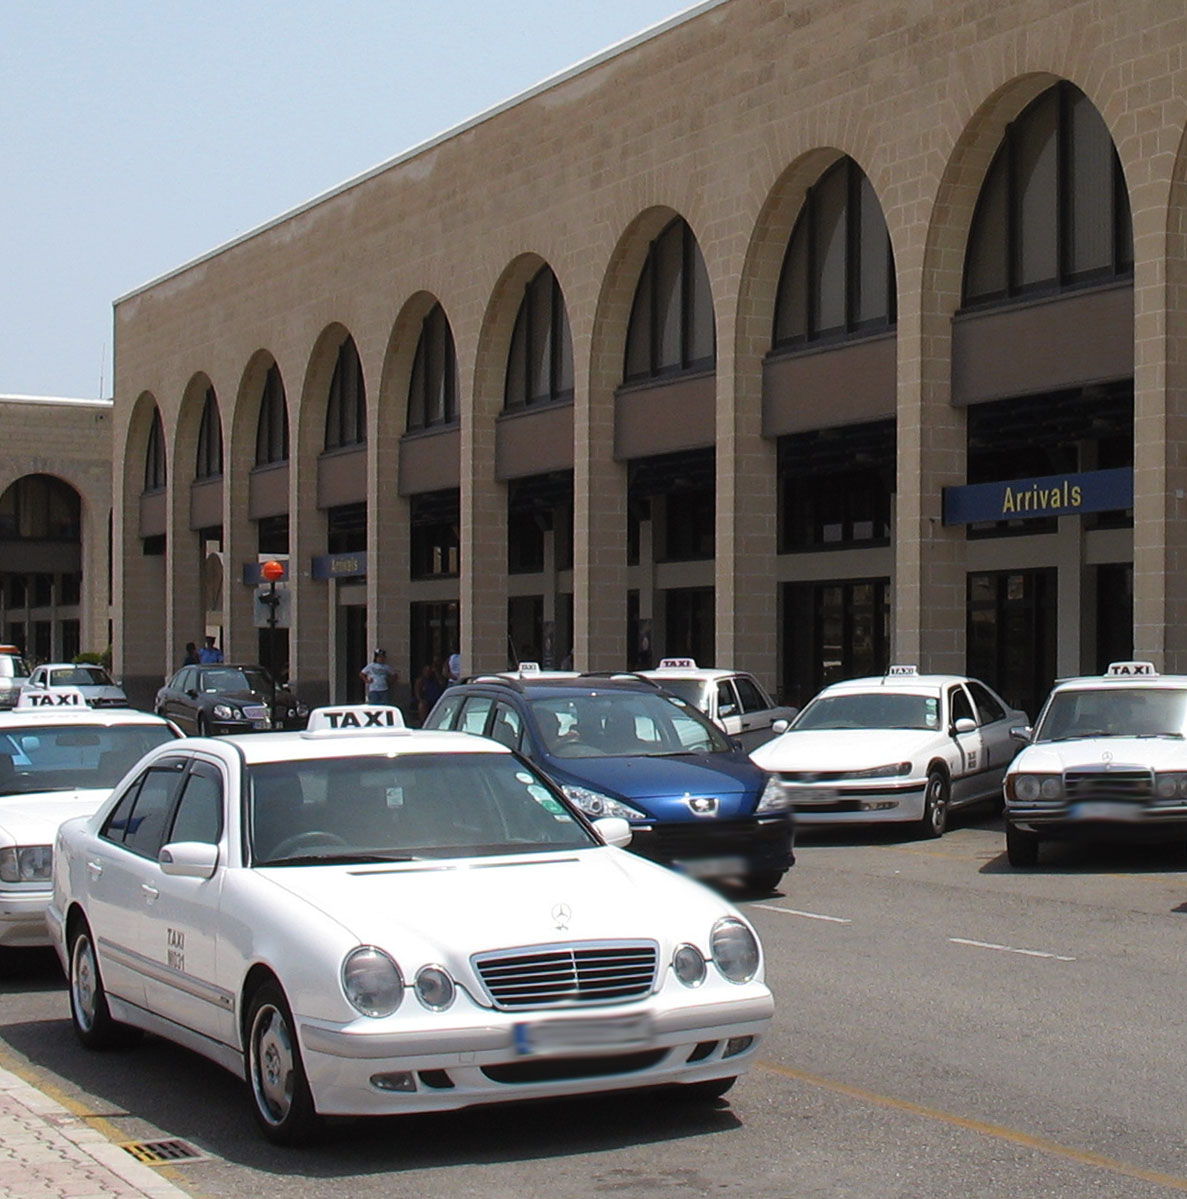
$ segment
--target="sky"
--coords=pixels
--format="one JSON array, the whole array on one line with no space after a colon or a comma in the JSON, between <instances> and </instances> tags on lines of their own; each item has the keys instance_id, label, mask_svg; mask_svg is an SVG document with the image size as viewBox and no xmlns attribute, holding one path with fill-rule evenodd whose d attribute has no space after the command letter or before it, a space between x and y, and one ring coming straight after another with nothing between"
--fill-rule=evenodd
<instances>
[{"instance_id":1,"label":"sky","mask_svg":"<svg viewBox=\"0 0 1187 1199\"><path fill-rule=\"evenodd\" d=\"M109 399L112 375L112 301L589 57L693 6L686 0L343 0L0 0L0 394Z\"/></svg>"}]
</instances>

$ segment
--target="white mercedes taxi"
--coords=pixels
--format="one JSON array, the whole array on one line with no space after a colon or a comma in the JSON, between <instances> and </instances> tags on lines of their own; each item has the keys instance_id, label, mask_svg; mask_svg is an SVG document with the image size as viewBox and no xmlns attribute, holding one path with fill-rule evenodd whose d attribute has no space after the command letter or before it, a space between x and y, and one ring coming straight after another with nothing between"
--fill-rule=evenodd
<instances>
[{"instance_id":1,"label":"white mercedes taxi","mask_svg":"<svg viewBox=\"0 0 1187 1199\"><path fill-rule=\"evenodd\" d=\"M1018 747L1010 729L1026 723L1026 713L1010 707L984 683L964 676L920 674L914 665L894 665L884 676L848 680L825 687L800 713L790 727L749 755L761 768L778 775L790 791L798 826L890 821L912 823L920 835L934 837L944 834L950 809L987 800L1000 801L1002 778Z\"/></svg>"},{"instance_id":2,"label":"white mercedes taxi","mask_svg":"<svg viewBox=\"0 0 1187 1199\"><path fill-rule=\"evenodd\" d=\"M1052 689L1034 727L1017 731L1026 744L1012 764L1004 781L1007 858L1014 867L1036 866L1041 839L1104 838L1115 840L1151 840L1183 844L1187 834L1187 676L1159 675L1151 662L1110 663L1105 675L1062 680Z\"/></svg>"},{"instance_id":3,"label":"white mercedes taxi","mask_svg":"<svg viewBox=\"0 0 1187 1199\"><path fill-rule=\"evenodd\" d=\"M789 721L796 716L798 709L776 704L753 675L740 671L699 667L692 658L667 658L660 661L659 668L638 672L694 706L749 751L756 748L775 735L772 725L778 720Z\"/></svg>"},{"instance_id":4,"label":"white mercedes taxi","mask_svg":"<svg viewBox=\"0 0 1187 1199\"><path fill-rule=\"evenodd\" d=\"M0 948L50 945L44 917L50 901L52 848L59 825L68 819L93 813L130 768L144 753L180 735L174 726L159 717L129 709L104 711L90 710L80 694L74 699L68 691L45 691L34 697L24 693L15 709L0 712Z\"/></svg>"},{"instance_id":5,"label":"white mercedes taxi","mask_svg":"<svg viewBox=\"0 0 1187 1199\"><path fill-rule=\"evenodd\" d=\"M591 824L535 769L500 743L468 734L406 730L395 707L358 706L316 710L306 731L181 740L150 755L91 819L66 823L57 842L49 926L68 977L73 1026L83 1045L99 1049L149 1029L244 1075L256 1120L267 1139L289 1144L307 1138L323 1116L407 1113L674 1083L696 1098L722 1095L751 1062L774 1011L757 935L738 911L704 886L618 848L630 840L627 822L609 818Z\"/></svg>"}]
</instances>

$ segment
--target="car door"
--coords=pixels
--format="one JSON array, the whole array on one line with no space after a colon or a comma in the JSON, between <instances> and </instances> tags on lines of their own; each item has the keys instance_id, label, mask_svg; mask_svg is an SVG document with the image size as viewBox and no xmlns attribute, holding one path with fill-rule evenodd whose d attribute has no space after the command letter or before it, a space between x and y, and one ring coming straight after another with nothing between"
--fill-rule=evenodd
<instances>
[{"instance_id":1,"label":"car door","mask_svg":"<svg viewBox=\"0 0 1187 1199\"><path fill-rule=\"evenodd\" d=\"M987 768L983 738L971 699L963 684L949 685L947 693L948 725L957 749L957 760L953 765L951 800L954 805L967 803L983 796L986 791ZM956 731L957 722L972 721L974 727L962 732Z\"/></svg>"},{"instance_id":2,"label":"car door","mask_svg":"<svg viewBox=\"0 0 1187 1199\"><path fill-rule=\"evenodd\" d=\"M754 679L746 675L738 675L731 681L736 692L741 714L741 727L739 738L748 752L770 738L770 727L774 719L772 702Z\"/></svg>"},{"instance_id":3,"label":"car door","mask_svg":"<svg viewBox=\"0 0 1187 1199\"><path fill-rule=\"evenodd\" d=\"M234 1043L234 995L218 987L216 958L218 917L227 848L222 843L227 822L225 811L227 788L220 765L197 757L191 763L169 819L146 866L142 918L144 938L140 950L153 961L145 976L146 1007L180 1025L227 1044ZM210 878L184 877L166 873L159 863L161 846L183 842L218 846L219 862Z\"/></svg>"},{"instance_id":4,"label":"car door","mask_svg":"<svg viewBox=\"0 0 1187 1199\"><path fill-rule=\"evenodd\" d=\"M713 702L715 710L712 716L727 735L732 738L741 738L744 727L742 708L730 679L722 678L715 683Z\"/></svg>"},{"instance_id":5,"label":"car door","mask_svg":"<svg viewBox=\"0 0 1187 1199\"><path fill-rule=\"evenodd\" d=\"M170 755L156 761L130 784L102 824L97 837L88 847L84 867L86 874L85 912L97 947L105 985L111 994L143 1007L145 1000L145 980L152 963L145 951L143 912L154 884L155 861L147 859L144 846L159 842L184 778L186 758Z\"/></svg>"},{"instance_id":6,"label":"car door","mask_svg":"<svg viewBox=\"0 0 1187 1199\"><path fill-rule=\"evenodd\" d=\"M1006 770L1020 748L1020 744L1011 737L1010 730L1014 725L1027 722L1019 719L1019 714L1007 708L1004 702L984 684L976 680L968 680L967 685L980 721L987 762L990 773L987 783L995 792L1000 788Z\"/></svg>"}]
</instances>

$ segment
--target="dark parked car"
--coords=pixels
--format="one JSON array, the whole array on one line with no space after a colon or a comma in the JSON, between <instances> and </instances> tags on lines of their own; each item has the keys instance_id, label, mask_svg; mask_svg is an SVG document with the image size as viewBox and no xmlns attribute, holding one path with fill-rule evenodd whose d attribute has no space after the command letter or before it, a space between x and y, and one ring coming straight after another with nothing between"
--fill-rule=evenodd
<instances>
[{"instance_id":1,"label":"dark parked car","mask_svg":"<svg viewBox=\"0 0 1187 1199\"><path fill-rule=\"evenodd\" d=\"M495 738L520 752L548 773L570 800L591 818L618 816L631 822L631 851L701 878L735 878L757 892L772 890L793 862L793 814L783 784L751 762L744 750L686 700L637 675L538 675L528 674L479 676L447 688L424 722L428 729L454 729Z\"/></svg>"},{"instance_id":2,"label":"dark parked car","mask_svg":"<svg viewBox=\"0 0 1187 1199\"><path fill-rule=\"evenodd\" d=\"M186 732L208 735L305 728L309 711L286 686L275 684L270 674L261 666L253 664L225 664L185 665L158 691L154 707L157 713L172 720Z\"/></svg>"}]
</instances>

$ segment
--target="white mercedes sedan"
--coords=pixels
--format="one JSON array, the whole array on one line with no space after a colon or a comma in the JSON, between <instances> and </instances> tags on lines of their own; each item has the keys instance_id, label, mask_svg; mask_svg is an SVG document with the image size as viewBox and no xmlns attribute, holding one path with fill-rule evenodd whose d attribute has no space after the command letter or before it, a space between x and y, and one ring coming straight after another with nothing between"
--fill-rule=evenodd
<instances>
[{"instance_id":1,"label":"white mercedes sedan","mask_svg":"<svg viewBox=\"0 0 1187 1199\"><path fill-rule=\"evenodd\" d=\"M544 776L502 744L468 734L405 730L397 708L363 706L317 710L305 732L184 739L150 754L92 818L66 823L54 856L54 897L47 920L68 978L73 1029L85 1046L100 1049L149 1030L190 1048L243 1075L262 1135L281 1144L304 1140L325 1116L409 1113L496 1102L672 1084L687 1096L718 1097L750 1065L774 1011L757 936L739 912L710 889L619 848L630 839L625 820L587 821Z\"/></svg>"}]
</instances>

